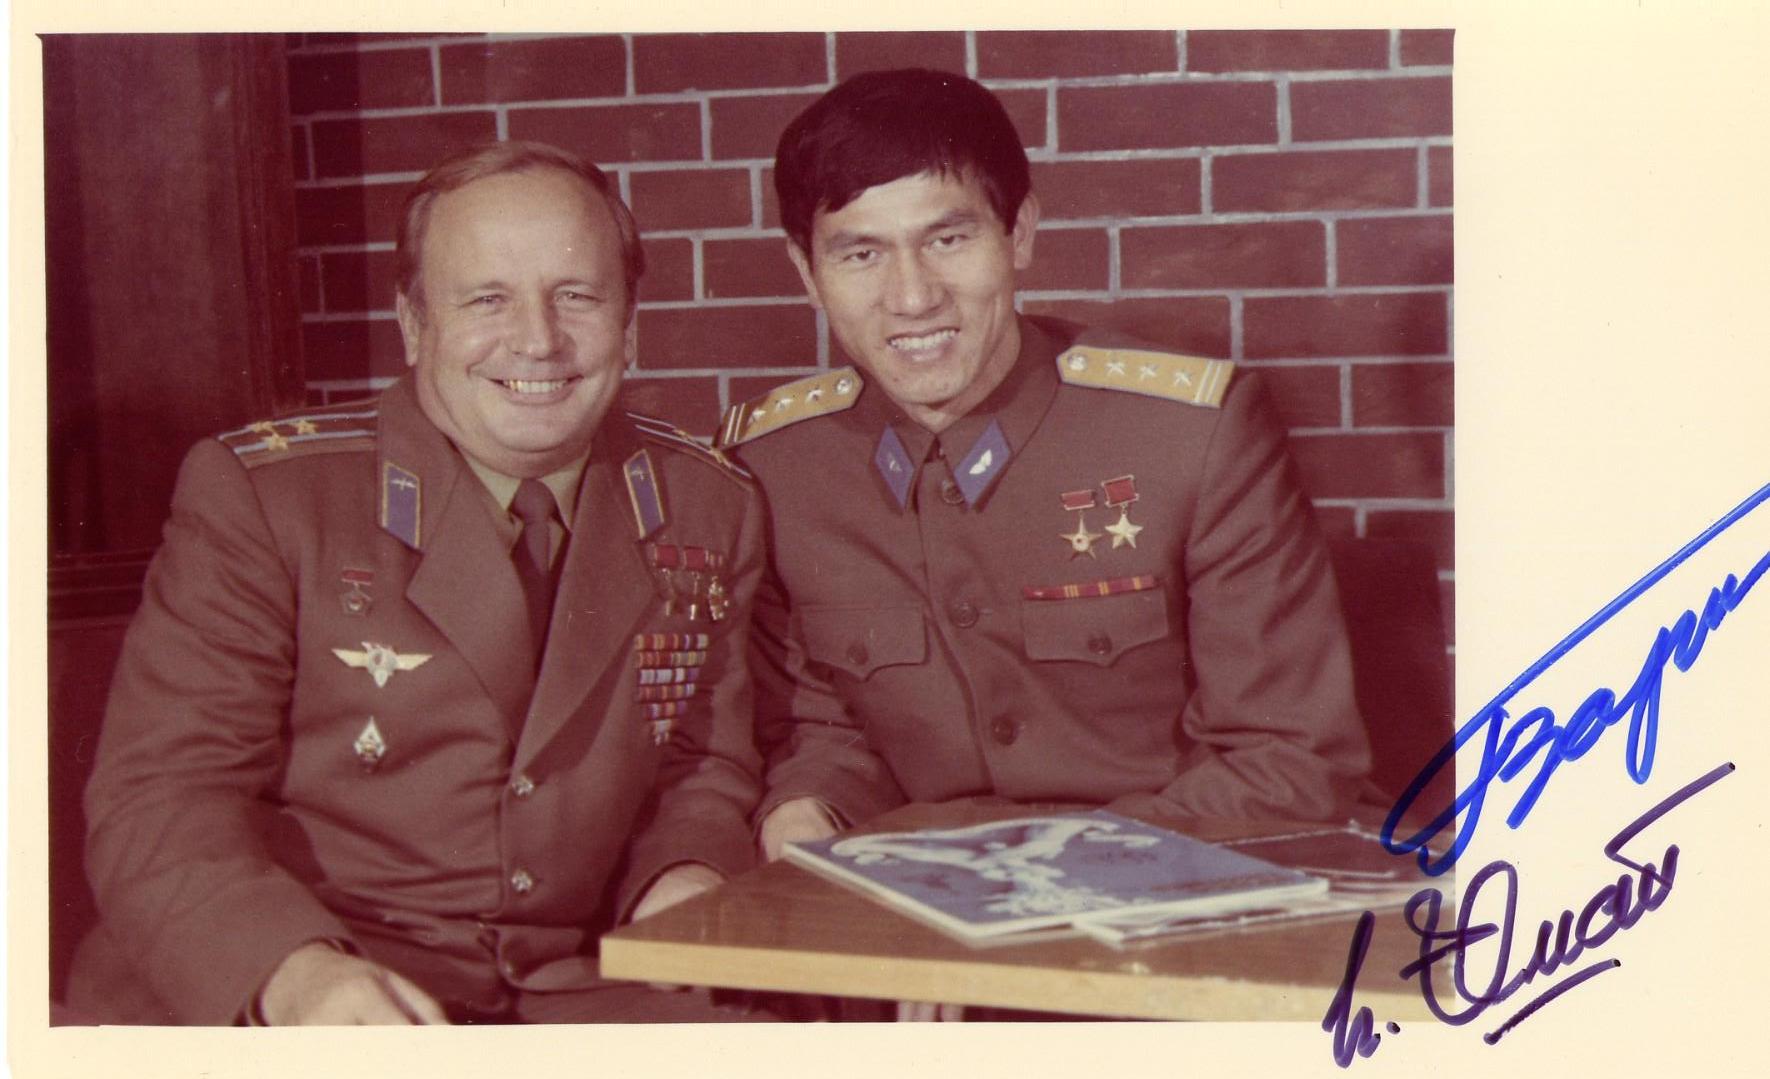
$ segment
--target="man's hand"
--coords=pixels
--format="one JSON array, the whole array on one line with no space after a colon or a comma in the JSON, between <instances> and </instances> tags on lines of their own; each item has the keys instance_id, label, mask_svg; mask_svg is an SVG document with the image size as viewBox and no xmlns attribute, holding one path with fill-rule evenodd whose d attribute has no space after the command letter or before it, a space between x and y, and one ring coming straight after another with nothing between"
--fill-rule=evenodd
<instances>
[{"instance_id":1,"label":"man's hand","mask_svg":"<svg viewBox=\"0 0 1770 1079\"><path fill-rule=\"evenodd\" d=\"M630 920L635 922L666 909L723 883L724 875L709 866L696 862L686 862L674 866L659 874L634 906Z\"/></svg>"},{"instance_id":2,"label":"man's hand","mask_svg":"<svg viewBox=\"0 0 1770 1079\"><path fill-rule=\"evenodd\" d=\"M440 1004L408 980L377 964L346 953L320 940L302 945L283 960L260 992L260 1012L269 1025L301 1025L448 1024Z\"/></svg>"},{"instance_id":3,"label":"man's hand","mask_svg":"<svg viewBox=\"0 0 1770 1079\"><path fill-rule=\"evenodd\" d=\"M783 853L785 844L789 842L809 842L835 835L839 829L828 809L817 798L806 796L783 802L764 818L759 829L759 843L764 861L773 861Z\"/></svg>"}]
</instances>

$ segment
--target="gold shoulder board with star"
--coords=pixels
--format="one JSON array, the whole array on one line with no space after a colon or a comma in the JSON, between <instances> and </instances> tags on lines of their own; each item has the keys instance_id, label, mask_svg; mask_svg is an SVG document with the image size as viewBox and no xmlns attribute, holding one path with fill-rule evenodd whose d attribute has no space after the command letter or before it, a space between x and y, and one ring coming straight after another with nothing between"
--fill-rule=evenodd
<instances>
[{"instance_id":1,"label":"gold shoulder board with star","mask_svg":"<svg viewBox=\"0 0 1770 1079\"><path fill-rule=\"evenodd\" d=\"M1063 352L1057 359L1060 378L1068 384L1123 391L1174 400L1205 407L1219 408L1236 366L1232 362L1157 351L1077 345Z\"/></svg>"},{"instance_id":2,"label":"gold shoulder board with star","mask_svg":"<svg viewBox=\"0 0 1770 1079\"><path fill-rule=\"evenodd\" d=\"M721 449L740 444L804 420L845 410L856 402L862 386L861 379L853 368L841 368L783 385L743 403L733 405L726 412L715 445Z\"/></svg>"},{"instance_id":3,"label":"gold shoulder board with star","mask_svg":"<svg viewBox=\"0 0 1770 1079\"><path fill-rule=\"evenodd\" d=\"M674 448L714 466L734 478L745 482L754 479L747 470L719 450L709 447L684 430L658 418L629 411L626 415L643 438Z\"/></svg>"},{"instance_id":4,"label":"gold shoulder board with star","mask_svg":"<svg viewBox=\"0 0 1770 1079\"><path fill-rule=\"evenodd\" d=\"M368 449L374 446L378 409L373 402L309 410L276 419L261 420L218 435L217 439L234 452L242 465L248 469L318 453L334 453Z\"/></svg>"}]
</instances>

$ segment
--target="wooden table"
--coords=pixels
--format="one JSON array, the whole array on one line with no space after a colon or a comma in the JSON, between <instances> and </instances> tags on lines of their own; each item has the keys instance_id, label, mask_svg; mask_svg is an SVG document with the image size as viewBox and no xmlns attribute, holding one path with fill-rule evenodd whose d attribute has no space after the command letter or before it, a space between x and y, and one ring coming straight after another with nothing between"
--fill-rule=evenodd
<instances>
[{"instance_id":1,"label":"wooden table","mask_svg":"<svg viewBox=\"0 0 1770 1079\"><path fill-rule=\"evenodd\" d=\"M851 890L781 860L745 874L714 890L602 938L602 974L612 978L894 1000L937 1001L1124 1018L1321 1021L1344 977L1356 915L1226 931L1121 950L1080 938L973 947ZM1355 1004L1371 1007L1378 1021L1426 1018L1417 988L1394 974L1417 954L1418 943L1394 909L1381 911L1358 985ZM872 821L866 831L956 826L1029 813L1028 807L910 805ZM1213 841L1313 827L1279 822L1189 822L1184 831Z\"/></svg>"}]
</instances>

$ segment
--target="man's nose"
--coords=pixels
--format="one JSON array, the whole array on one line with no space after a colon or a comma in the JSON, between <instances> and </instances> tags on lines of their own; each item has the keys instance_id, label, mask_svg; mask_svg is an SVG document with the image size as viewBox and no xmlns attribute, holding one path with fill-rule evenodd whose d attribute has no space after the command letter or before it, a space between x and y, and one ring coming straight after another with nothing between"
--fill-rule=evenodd
<instances>
[{"instance_id":1,"label":"man's nose","mask_svg":"<svg viewBox=\"0 0 1770 1079\"><path fill-rule=\"evenodd\" d=\"M538 359L548 358L558 350L560 339L557 313L551 304L546 302L529 302L521 304L513 314L514 322L510 329L507 346L513 354Z\"/></svg>"},{"instance_id":2,"label":"man's nose","mask_svg":"<svg viewBox=\"0 0 1770 1079\"><path fill-rule=\"evenodd\" d=\"M925 265L919 254L892 260L887 286L887 305L893 314L908 316L925 314L939 307L942 302L944 291L938 276Z\"/></svg>"}]
</instances>

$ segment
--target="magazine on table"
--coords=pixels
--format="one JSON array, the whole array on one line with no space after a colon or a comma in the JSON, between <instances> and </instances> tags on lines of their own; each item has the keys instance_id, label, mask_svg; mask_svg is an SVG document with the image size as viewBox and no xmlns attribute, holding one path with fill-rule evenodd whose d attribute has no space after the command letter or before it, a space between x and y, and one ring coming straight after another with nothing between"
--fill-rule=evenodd
<instances>
[{"instance_id":1,"label":"magazine on table","mask_svg":"<svg viewBox=\"0 0 1770 1079\"><path fill-rule=\"evenodd\" d=\"M1210 918L1284 907L1326 894L1328 883L1323 878L1102 810L1025 817L958 828L843 836L786 847L789 861L855 888L967 941L993 941L1022 934L1050 935L1055 931L1083 932L1087 926L1131 917Z\"/></svg>"}]
</instances>

